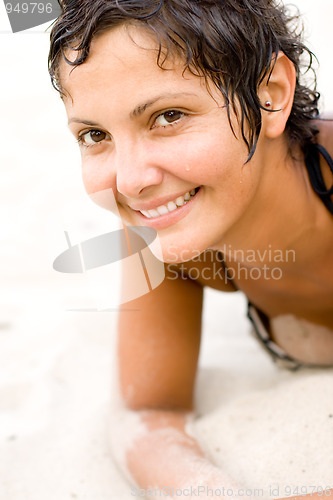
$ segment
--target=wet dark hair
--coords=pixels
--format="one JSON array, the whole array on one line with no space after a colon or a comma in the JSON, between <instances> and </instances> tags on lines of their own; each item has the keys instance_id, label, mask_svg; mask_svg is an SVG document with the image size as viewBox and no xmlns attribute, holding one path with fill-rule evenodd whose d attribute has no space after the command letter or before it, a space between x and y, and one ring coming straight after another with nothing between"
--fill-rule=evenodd
<instances>
[{"instance_id":1,"label":"wet dark hair","mask_svg":"<svg viewBox=\"0 0 333 500\"><path fill-rule=\"evenodd\" d=\"M63 94L58 70L61 58L74 67L84 63L88 57L92 39L110 29L128 23L139 25L155 35L159 45L157 63L162 69L169 53L175 53L184 59L184 68L213 82L224 97L230 123L230 105L236 114L240 124L243 139L248 148L250 160L254 153L261 129L261 111L263 107L258 97L258 87L269 76L279 51L283 52L294 64L296 71L296 88L292 109L286 125L290 150L297 143L304 151L307 144L313 141L317 132L312 119L318 116L318 104L319 94L316 90L316 77L314 72L312 89L302 82L303 74L312 69L313 53L302 43L302 31L299 27L299 14L289 15L287 8L273 0L59 0L63 12L53 25L51 33L51 43L49 55L49 70L54 87ZM64 54L68 48L77 51L76 61L69 61ZM307 64L302 58L307 55ZM236 112L238 102L240 112Z\"/></svg>"}]
</instances>

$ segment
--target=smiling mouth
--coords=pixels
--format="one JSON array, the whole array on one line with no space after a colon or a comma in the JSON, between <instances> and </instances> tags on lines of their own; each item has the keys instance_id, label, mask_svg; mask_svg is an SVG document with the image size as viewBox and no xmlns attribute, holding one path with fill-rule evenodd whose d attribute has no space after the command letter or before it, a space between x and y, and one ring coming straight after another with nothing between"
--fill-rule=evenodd
<instances>
[{"instance_id":1,"label":"smiling mouth","mask_svg":"<svg viewBox=\"0 0 333 500\"><path fill-rule=\"evenodd\" d=\"M187 203L196 195L200 188L201 187L196 188L191 190L187 192L183 195L178 197L174 200L167 203L168 204L158 206L154 209L146 210L140 210L139 212L147 218L156 218L166 214L170 213L183 206Z\"/></svg>"}]
</instances>

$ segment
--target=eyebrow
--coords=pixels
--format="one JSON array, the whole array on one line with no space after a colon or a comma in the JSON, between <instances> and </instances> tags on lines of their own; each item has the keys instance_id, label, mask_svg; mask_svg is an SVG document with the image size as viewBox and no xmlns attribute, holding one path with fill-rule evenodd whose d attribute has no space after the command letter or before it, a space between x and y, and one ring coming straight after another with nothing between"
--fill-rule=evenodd
<instances>
[{"instance_id":1,"label":"eyebrow","mask_svg":"<svg viewBox=\"0 0 333 500\"><path fill-rule=\"evenodd\" d=\"M85 124L89 126L92 126L101 127L101 125L97 123L87 120L86 120L79 118L73 117L68 120L68 126L71 123L80 123Z\"/></svg>"},{"instance_id":2,"label":"eyebrow","mask_svg":"<svg viewBox=\"0 0 333 500\"><path fill-rule=\"evenodd\" d=\"M141 115L150 107L159 101L166 100L171 98L180 97L197 97L197 94L187 92L183 93L179 93L175 92L176 93L169 93L157 96L146 102L137 106L130 114L130 118L133 119ZM74 117L69 119L68 125L73 122L78 123L82 123L91 126L101 127L101 125L97 123L87 120L79 118Z\"/></svg>"},{"instance_id":3,"label":"eyebrow","mask_svg":"<svg viewBox=\"0 0 333 500\"><path fill-rule=\"evenodd\" d=\"M144 113L147 109L159 101L177 97L197 97L197 95L193 93L187 93L189 92L181 93L176 92L174 93L169 93L157 96L149 101L136 107L130 114L130 117L133 118L137 117Z\"/></svg>"}]
</instances>

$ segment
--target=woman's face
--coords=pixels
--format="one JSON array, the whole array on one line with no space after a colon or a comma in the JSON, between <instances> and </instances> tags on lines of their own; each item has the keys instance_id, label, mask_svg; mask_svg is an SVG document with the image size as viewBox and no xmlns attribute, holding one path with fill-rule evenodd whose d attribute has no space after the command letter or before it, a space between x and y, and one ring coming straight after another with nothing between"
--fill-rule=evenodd
<instances>
[{"instance_id":1,"label":"woman's face","mask_svg":"<svg viewBox=\"0 0 333 500\"><path fill-rule=\"evenodd\" d=\"M245 143L232 134L222 96L213 88L208 92L204 79L183 71L182 61L169 58L163 71L156 65L157 43L140 28L122 26L103 34L93 41L87 62L73 69L63 61L60 68L62 85L71 97L64 98L71 131L79 140L82 157L82 174L86 190L90 194L112 189L122 218L129 224L148 226L157 229L165 262L185 261L209 248L217 248L227 243L229 237L238 227L255 201L255 195L260 179L260 171L255 167L260 151L260 144L253 160L244 166L248 153ZM239 130L236 120L232 117L235 133Z\"/></svg>"}]
</instances>

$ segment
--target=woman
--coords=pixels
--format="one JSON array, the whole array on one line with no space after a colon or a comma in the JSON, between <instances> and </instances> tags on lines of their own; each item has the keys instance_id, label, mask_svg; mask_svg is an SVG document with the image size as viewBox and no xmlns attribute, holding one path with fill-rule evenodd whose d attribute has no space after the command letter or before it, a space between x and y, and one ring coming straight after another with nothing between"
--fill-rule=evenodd
<instances>
[{"instance_id":1,"label":"woman","mask_svg":"<svg viewBox=\"0 0 333 500\"><path fill-rule=\"evenodd\" d=\"M62 94L71 130L80 144L84 185L89 194L112 189L121 216L126 223L157 229L167 273L162 285L132 303L133 310L119 315L119 379L124 408L111 434L115 457L123 471L147 493L148 486L178 488L187 496L197 496L192 487L203 486L201 498L209 497L208 488L230 486L237 498L237 489L226 475L205 458L194 438L186 432L186 420L193 415L193 391L199 351L203 287L208 286L224 291L242 290L250 300L249 313L259 337L273 357L289 367L333 365L333 228L332 177L333 169L332 122L318 117L318 93L303 84L300 68L303 55L313 56L302 43L292 18L272 0L107 0L62 1L63 13L53 26L49 62L53 84Z\"/></svg>"}]
</instances>

